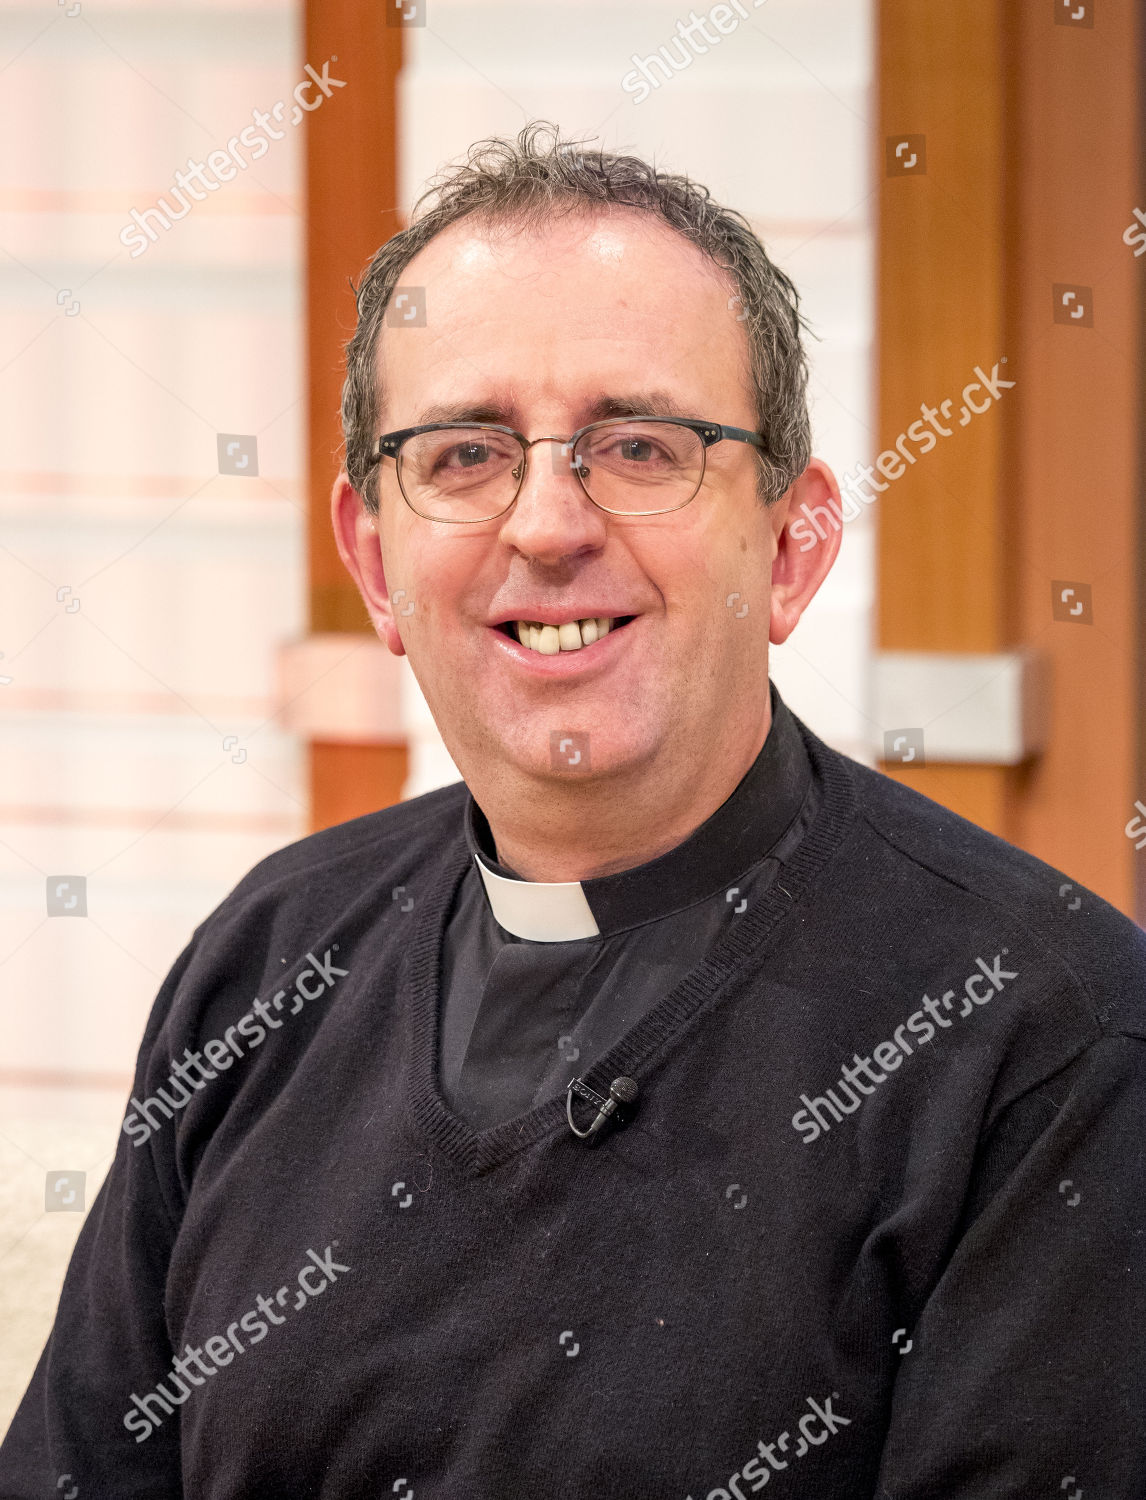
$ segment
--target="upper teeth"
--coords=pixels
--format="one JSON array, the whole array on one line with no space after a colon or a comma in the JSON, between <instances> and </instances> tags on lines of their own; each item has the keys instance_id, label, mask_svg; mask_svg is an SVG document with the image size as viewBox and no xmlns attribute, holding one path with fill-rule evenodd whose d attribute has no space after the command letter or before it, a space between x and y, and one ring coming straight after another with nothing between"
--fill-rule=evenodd
<instances>
[{"instance_id":1,"label":"upper teeth","mask_svg":"<svg viewBox=\"0 0 1146 1500\"><path fill-rule=\"evenodd\" d=\"M542 624L537 622L519 621L514 622L514 630L521 643L544 654L556 654L560 651L571 651L593 643L609 632L613 625L615 617L589 617L582 620L573 620L560 625Z\"/></svg>"}]
</instances>

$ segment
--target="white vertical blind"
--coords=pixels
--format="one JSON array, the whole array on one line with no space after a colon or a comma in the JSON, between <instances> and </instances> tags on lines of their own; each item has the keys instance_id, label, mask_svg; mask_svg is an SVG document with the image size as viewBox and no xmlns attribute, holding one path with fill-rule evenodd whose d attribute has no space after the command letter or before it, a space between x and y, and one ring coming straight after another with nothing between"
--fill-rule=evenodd
<instances>
[{"instance_id":1,"label":"white vertical blind","mask_svg":"<svg viewBox=\"0 0 1146 1500\"><path fill-rule=\"evenodd\" d=\"M271 723L275 645L303 628L300 132L287 124L257 162L236 168L134 258L118 236L131 217L171 195L176 173L218 149L290 93L301 74L296 7L289 3L164 5L69 2L7 5L0 20L0 624L0 1327L0 1430L5 1428L49 1329L60 1281L82 1214L44 1211L48 1170L85 1170L89 1206L114 1148L140 1035L160 981L195 926L257 859L305 831L305 796L299 747ZM219 474L218 433L255 437L258 473ZM86 916L49 915L49 876L66 908L86 881Z\"/></svg>"}]
</instances>

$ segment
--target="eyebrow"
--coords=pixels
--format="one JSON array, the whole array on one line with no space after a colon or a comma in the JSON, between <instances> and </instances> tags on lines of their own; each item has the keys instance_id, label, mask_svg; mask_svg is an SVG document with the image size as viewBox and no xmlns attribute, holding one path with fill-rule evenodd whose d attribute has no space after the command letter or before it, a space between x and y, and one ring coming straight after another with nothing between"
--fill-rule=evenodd
<instances>
[{"instance_id":1,"label":"eyebrow","mask_svg":"<svg viewBox=\"0 0 1146 1500\"><path fill-rule=\"evenodd\" d=\"M652 390L600 395L585 408L585 419L579 426L615 417L649 416L692 417L693 413L666 391ZM414 425L424 425L432 423L477 423L484 422L512 426L521 418L515 401L493 398L474 402L436 403L424 409Z\"/></svg>"}]
</instances>

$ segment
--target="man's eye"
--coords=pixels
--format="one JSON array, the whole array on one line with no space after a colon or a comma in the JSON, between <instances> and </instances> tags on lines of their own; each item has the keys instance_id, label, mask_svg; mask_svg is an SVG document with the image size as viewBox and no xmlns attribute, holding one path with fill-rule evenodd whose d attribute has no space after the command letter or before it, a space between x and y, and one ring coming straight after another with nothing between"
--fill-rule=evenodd
<instances>
[{"instance_id":1,"label":"man's eye","mask_svg":"<svg viewBox=\"0 0 1146 1500\"><path fill-rule=\"evenodd\" d=\"M488 462L491 456L489 447L482 444L468 443L448 449L440 462L447 467L455 466L463 468L472 468Z\"/></svg>"},{"instance_id":2,"label":"man's eye","mask_svg":"<svg viewBox=\"0 0 1146 1500\"><path fill-rule=\"evenodd\" d=\"M604 446L599 452L599 458L606 462L611 461L642 466L658 463L673 463L673 455L658 444L644 437L621 437Z\"/></svg>"}]
</instances>

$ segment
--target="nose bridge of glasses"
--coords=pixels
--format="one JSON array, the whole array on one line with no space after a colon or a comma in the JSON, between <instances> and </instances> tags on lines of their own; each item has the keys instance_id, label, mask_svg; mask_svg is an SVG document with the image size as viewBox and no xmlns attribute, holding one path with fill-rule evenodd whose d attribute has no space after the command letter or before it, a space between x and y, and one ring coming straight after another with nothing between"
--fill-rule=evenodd
<instances>
[{"instance_id":1,"label":"nose bridge of glasses","mask_svg":"<svg viewBox=\"0 0 1146 1500\"><path fill-rule=\"evenodd\" d=\"M560 445L561 452L568 457L569 461L568 465L561 465L558 454L554 454L553 463L553 471L558 474L563 473L566 467L571 471L576 472L582 467L573 460L573 450L575 434L565 437L557 435L546 435L524 440L524 447L527 454L536 445L544 443L556 443Z\"/></svg>"},{"instance_id":2,"label":"nose bridge of glasses","mask_svg":"<svg viewBox=\"0 0 1146 1500\"><path fill-rule=\"evenodd\" d=\"M560 451L567 459L568 463L562 463L558 452L553 455L552 472L558 476L569 475L578 479L583 490L586 470L579 460L573 458L574 440L578 434L573 434L567 437L556 435L545 435L530 439L522 438L523 450L523 463L520 471L515 470L515 475L521 487L525 485L524 458L535 445L546 443L555 443L560 445Z\"/></svg>"}]
</instances>

